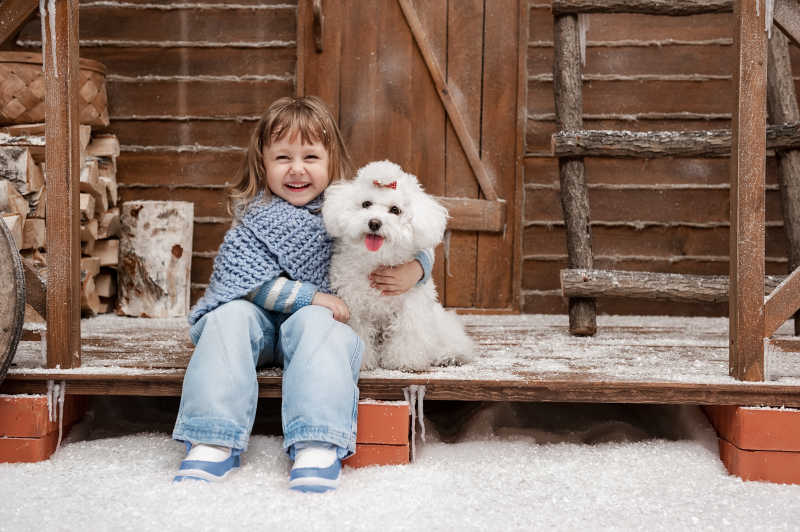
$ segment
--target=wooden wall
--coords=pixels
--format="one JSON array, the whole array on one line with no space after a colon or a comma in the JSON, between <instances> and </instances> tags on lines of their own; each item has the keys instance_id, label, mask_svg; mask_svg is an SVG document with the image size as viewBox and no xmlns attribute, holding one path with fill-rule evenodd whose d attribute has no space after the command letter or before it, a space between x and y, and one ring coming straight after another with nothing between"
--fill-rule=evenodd
<instances>
[{"instance_id":1,"label":"wooden wall","mask_svg":"<svg viewBox=\"0 0 800 532\"><path fill-rule=\"evenodd\" d=\"M668 17L589 14L584 82L584 125L585 129L686 130L729 128L735 93L732 78L734 59L732 14ZM727 159L613 159L587 158L586 169L592 224L591 228L596 267L647 271L728 275L729 179ZM557 161L550 157L550 135L555 129L552 87L552 16L549 3L531 2L528 57L528 96L523 223L522 307L525 312L566 312L566 305L560 294L558 271L566 265L565 231L560 207ZM786 274L787 261L774 159L768 159L766 266L767 274ZM727 305L705 305L657 303L629 300L600 300L597 310L609 313L727 315ZM796 65L800 57L795 48L791 51Z\"/></svg>"},{"instance_id":2,"label":"wooden wall","mask_svg":"<svg viewBox=\"0 0 800 532\"><path fill-rule=\"evenodd\" d=\"M123 144L118 171L123 199L176 199L196 202L196 220L192 277L196 295L206 284L214 255L228 223L222 188L235 175L249 132L261 111L276 97L294 93L296 50L296 1L287 0L240 0L226 4L217 0L192 0L183 4L162 0L129 0L115 2L81 1L81 55L101 61L107 66L112 130ZM732 83L732 14L669 18L638 15L590 15L584 89L585 128L601 129L708 129L729 127L734 94ZM597 267L670 272L726 274L728 270L728 159L620 160L591 158L586 160L592 215L593 241ZM565 312L566 306L559 292L558 270L566 264L565 238L558 192L557 162L549 156L549 138L554 129L552 82L552 17L548 1L532 0L529 13L528 94L522 248L522 310L529 312ZM787 263L774 161L769 159L767 182L767 273L785 273ZM600 312L725 315L727 305L691 305L621 301L600 301ZM38 20L26 26L17 44L22 49L38 49L40 36ZM792 59L800 60L795 48Z\"/></svg>"},{"instance_id":3,"label":"wooden wall","mask_svg":"<svg viewBox=\"0 0 800 532\"><path fill-rule=\"evenodd\" d=\"M118 135L122 151L117 167L122 201L146 198L195 201L195 221L192 276L194 300L203 291L210 275L212 262L230 219L226 212L223 186L235 177L253 126L264 109L277 97L293 94L296 52L296 2L284 0L238 0L228 3L211 0L193 0L178 3L167 0L126 0L115 3L81 0L80 23L81 56L97 60L107 65L111 123L108 130ZM16 46L23 49L40 50L40 26L37 18L24 27Z\"/></svg>"}]
</instances>

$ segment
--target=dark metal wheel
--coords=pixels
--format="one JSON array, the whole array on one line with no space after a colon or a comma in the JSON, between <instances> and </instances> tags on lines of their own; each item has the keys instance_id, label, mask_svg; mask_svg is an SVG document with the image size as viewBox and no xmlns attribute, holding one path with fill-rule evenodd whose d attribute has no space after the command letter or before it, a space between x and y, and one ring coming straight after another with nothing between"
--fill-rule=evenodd
<instances>
[{"instance_id":1,"label":"dark metal wheel","mask_svg":"<svg viewBox=\"0 0 800 532\"><path fill-rule=\"evenodd\" d=\"M17 345L21 336L25 312L25 279L23 265L12 235L0 217L0 383L2 383L16 351Z\"/></svg>"}]
</instances>

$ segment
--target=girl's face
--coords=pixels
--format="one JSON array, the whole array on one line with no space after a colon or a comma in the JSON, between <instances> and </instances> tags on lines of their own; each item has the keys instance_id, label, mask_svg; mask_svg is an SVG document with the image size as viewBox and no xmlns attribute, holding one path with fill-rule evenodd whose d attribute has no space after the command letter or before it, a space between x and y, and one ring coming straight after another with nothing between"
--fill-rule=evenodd
<instances>
[{"instance_id":1,"label":"girl's face","mask_svg":"<svg viewBox=\"0 0 800 532\"><path fill-rule=\"evenodd\" d=\"M302 143L300 134L296 131L291 131L281 138L274 141L269 146L264 148L263 156L267 175L267 184L272 193L295 206L302 206L308 203L320 195L328 185L330 180L328 173L329 163L329 156L324 144L315 141L309 144Z\"/></svg>"}]
</instances>

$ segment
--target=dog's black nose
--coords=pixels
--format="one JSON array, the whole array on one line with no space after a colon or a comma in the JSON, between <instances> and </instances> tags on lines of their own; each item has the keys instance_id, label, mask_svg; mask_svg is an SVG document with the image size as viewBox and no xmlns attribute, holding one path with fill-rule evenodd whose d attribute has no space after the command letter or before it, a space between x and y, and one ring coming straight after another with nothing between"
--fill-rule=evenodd
<instances>
[{"instance_id":1,"label":"dog's black nose","mask_svg":"<svg viewBox=\"0 0 800 532\"><path fill-rule=\"evenodd\" d=\"M370 221L369 219L368 225L369 229L374 232L375 231L379 230L382 224L379 220L375 219L371 219Z\"/></svg>"}]
</instances>

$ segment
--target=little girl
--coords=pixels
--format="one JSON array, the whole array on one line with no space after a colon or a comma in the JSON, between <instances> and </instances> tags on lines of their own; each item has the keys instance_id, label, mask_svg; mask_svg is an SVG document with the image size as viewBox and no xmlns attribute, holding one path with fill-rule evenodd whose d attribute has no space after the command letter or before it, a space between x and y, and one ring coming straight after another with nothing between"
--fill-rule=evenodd
<instances>
[{"instance_id":1,"label":"little girl","mask_svg":"<svg viewBox=\"0 0 800 532\"><path fill-rule=\"evenodd\" d=\"M240 465L240 453L246 450L256 411L258 388L256 370L263 367L283 367L282 400L283 447L294 462L290 474L290 489L321 492L337 487L343 459L354 453L359 392L357 385L363 347L362 341L347 324L350 312L342 300L330 293L328 274L332 243L324 228L320 212L324 190L331 181L351 176L350 159L332 115L322 101L316 97L284 98L275 101L261 118L252 135L241 178L232 188L228 203L235 220L219 250L208 287L189 315L190 335L196 347L185 374L181 402L172 438L186 443L187 453L174 480L195 479L209 481L222 480ZM432 254L429 250L408 264L378 269L371 276L372 284L386 295L399 294L430 277Z\"/></svg>"}]
</instances>

